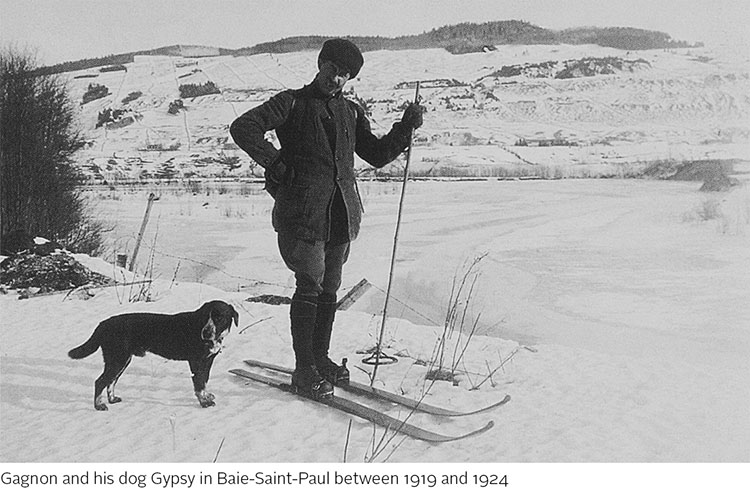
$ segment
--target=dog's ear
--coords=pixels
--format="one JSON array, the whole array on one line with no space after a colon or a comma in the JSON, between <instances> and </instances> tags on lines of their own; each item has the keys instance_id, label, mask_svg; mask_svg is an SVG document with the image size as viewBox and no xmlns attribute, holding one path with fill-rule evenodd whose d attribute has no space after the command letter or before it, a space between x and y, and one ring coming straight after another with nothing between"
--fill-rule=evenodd
<instances>
[{"instance_id":1,"label":"dog's ear","mask_svg":"<svg viewBox=\"0 0 750 499\"><path fill-rule=\"evenodd\" d=\"M239 323L239 315L235 308L228 303L221 301L216 301L211 303L212 306L209 313L213 317L215 315L217 319L216 321L223 329L220 333L231 330L232 320L237 327Z\"/></svg>"},{"instance_id":2,"label":"dog's ear","mask_svg":"<svg viewBox=\"0 0 750 499\"><path fill-rule=\"evenodd\" d=\"M211 314L208 314L208 319L206 325L202 329L201 334L201 338L205 341L212 341L216 336L216 327Z\"/></svg>"}]
</instances>

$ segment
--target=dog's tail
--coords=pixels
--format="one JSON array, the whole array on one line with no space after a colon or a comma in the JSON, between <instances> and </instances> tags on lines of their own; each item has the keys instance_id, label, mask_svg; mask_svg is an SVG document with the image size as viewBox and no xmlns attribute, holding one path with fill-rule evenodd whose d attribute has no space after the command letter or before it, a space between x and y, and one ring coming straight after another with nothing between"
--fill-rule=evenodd
<instances>
[{"instance_id":1,"label":"dog's tail","mask_svg":"<svg viewBox=\"0 0 750 499\"><path fill-rule=\"evenodd\" d=\"M95 330L89 339L81 345L68 351L68 356L73 359L82 359L94 353L100 346L100 337L101 333L100 331L101 323Z\"/></svg>"}]
</instances>

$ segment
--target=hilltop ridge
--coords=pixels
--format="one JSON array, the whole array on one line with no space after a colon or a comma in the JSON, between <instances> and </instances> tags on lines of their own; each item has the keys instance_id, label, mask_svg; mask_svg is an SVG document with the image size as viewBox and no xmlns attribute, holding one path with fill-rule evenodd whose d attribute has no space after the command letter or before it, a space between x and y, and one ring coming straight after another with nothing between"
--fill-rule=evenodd
<instances>
[{"instance_id":1,"label":"hilltop ridge","mask_svg":"<svg viewBox=\"0 0 750 499\"><path fill-rule=\"evenodd\" d=\"M196 45L172 45L154 49L65 62L42 68L41 73L50 74L81 70L100 66L132 63L137 55L155 55L189 57L203 57L220 55L245 56L266 53L286 53L320 49L323 41L334 36L344 36L354 42L365 52L379 50L400 50L442 48L454 54L492 50L498 45L551 45L562 44L579 45L588 44L627 50L642 50L689 47L702 45L673 40L668 33L627 27L580 27L557 31L544 28L520 20L508 20L482 23L465 23L444 26L421 34L395 37L330 35L307 35L288 37L247 47L236 49Z\"/></svg>"},{"instance_id":2,"label":"hilltop ridge","mask_svg":"<svg viewBox=\"0 0 750 499\"><path fill-rule=\"evenodd\" d=\"M511 20L482 23L464 23L445 26L417 35L402 36L393 38L365 36L355 36L347 37L357 44L363 51L443 48L452 53L463 53L471 51L479 51L495 45L505 45L570 44L574 45L589 44L626 50L642 50L685 47L691 46L686 42L673 40L667 33L626 27L590 27L574 28L558 31L543 28L524 21ZM295 36L236 50L235 55L250 55L260 53L283 53L318 49L327 36Z\"/></svg>"}]
</instances>

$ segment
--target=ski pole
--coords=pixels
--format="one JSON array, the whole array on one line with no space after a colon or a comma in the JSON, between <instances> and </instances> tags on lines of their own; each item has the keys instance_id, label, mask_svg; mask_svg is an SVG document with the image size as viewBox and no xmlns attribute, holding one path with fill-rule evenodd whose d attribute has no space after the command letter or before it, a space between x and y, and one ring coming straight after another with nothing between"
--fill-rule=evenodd
<instances>
[{"instance_id":1,"label":"ski pole","mask_svg":"<svg viewBox=\"0 0 750 499\"><path fill-rule=\"evenodd\" d=\"M413 129L409 137L409 145L407 150L406 161L404 170L396 224L390 265L388 282L383 310L382 319L379 336L375 352L368 358L362 361L368 364L374 358L374 367L369 386L373 386L378 367L381 363L381 358L387 358L387 364L397 363L397 359L386 355L381 351L382 342L384 334L388 306L393 280L396 254L405 194L409 171L412 148L413 134ZM419 100L420 82L417 80L414 103L418 104Z\"/></svg>"}]
</instances>

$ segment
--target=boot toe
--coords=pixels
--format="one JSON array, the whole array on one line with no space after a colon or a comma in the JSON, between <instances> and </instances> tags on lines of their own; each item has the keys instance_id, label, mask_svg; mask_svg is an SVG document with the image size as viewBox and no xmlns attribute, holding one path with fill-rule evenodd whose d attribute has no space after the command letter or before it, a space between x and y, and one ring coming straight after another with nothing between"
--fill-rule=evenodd
<instances>
[{"instance_id":1,"label":"boot toe","mask_svg":"<svg viewBox=\"0 0 750 499\"><path fill-rule=\"evenodd\" d=\"M310 367L309 369L295 370L292 376L292 385L297 392L303 395L316 399L321 399L333 397L333 385L319 373L315 367Z\"/></svg>"}]
</instances>

